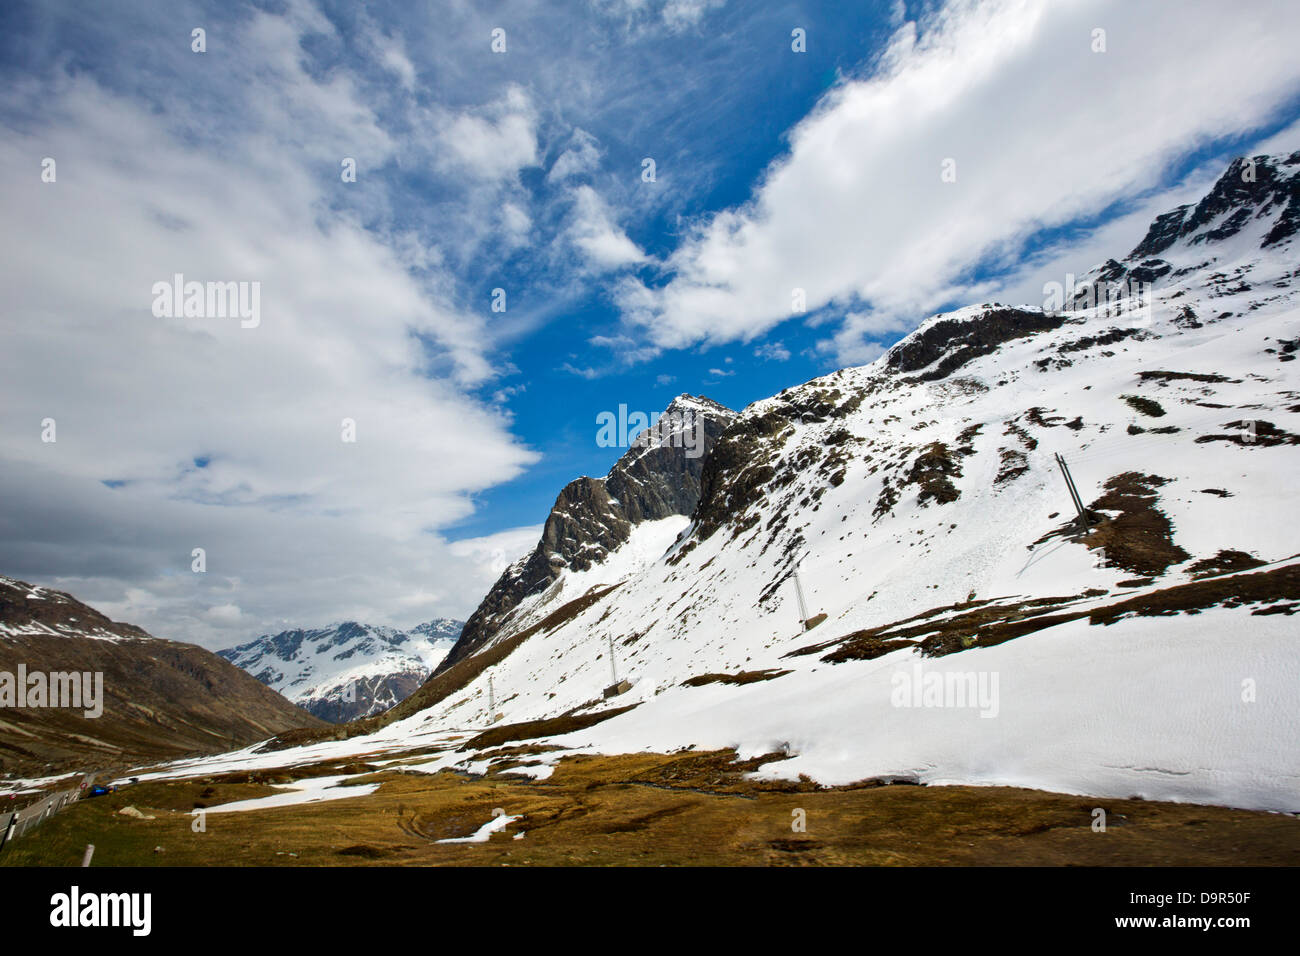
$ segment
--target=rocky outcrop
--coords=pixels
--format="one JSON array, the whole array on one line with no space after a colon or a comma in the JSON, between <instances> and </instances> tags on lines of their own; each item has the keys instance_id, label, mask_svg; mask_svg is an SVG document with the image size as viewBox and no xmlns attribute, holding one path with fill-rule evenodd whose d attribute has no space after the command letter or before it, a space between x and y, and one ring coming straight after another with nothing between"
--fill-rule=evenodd
<instances>
[{"instance_id":1,"label":"rocky outcrop","mask_svg":"<svg viewBox=\"0 0 1300 956\"><path fill-rule=\"evenodd\" d=\"M522 600L545 590L565 570L582 572L597 564L628 539L633 527L643 521L691 514L700 498L702 476L712 448L736 413L706 398L683 395L673 400L660 418L665 423L685 421L693 428L698 419L703 441L698 449L678 440L665 427L657 440L634 443L603 478L581 477L569 483L560 493L544 525L541 539L533 551L505 571L466 623L459 641L436 671L440 673L480 648L499 631Z\"/></svg>"},{"instance_id":2,"label":"rocky outcrop","mask_svg":"<svg viewBox=\"0 0 1300 956\"><path fill-rule=\"evenodd\" d=\"M1061 327L1065 318L1046 313L1003 307L991 307L973 319L941 319L914 333L889 352L886 363L889 368L902 373L922 372L916 381L934 381L945 377L974 359L991 353L1006 341Z\"/></svg>"},{"instance_id":3,"label":"rocky outcrop","mask_svg":"<svg viewBox=\"0 0 1300 956\"><path fill-rule=\"evenodd\" d=\"M1254 218L1276 216L1280 206L1282 211L1261 244L1265 249L1295 235L1300 226L1300 150L1284 158L1262 155L1250 158L1242 157L1233 161L1208 194L1195 205L1183 205L1156 218L1142 241L1129 256L1130 260L1149 258L1163 253L1179 240L1198 243L1219 241L1235 235Z\"/></svg>"}]
</instances>

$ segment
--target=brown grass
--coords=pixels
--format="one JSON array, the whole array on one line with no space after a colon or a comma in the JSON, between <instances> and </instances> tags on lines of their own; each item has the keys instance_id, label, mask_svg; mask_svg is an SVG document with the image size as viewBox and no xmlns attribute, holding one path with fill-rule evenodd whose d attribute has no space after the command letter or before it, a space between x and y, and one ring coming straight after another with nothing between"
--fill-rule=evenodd
<instances>
[{"instance_id":1,"label":"brown grass","mask_svg":"<svg viewBox=\"0 0 1300 956\"><path fill-rule=\"evenodd\" d=\"M206 787L194 781L142 784L115 795L81 802L0 853L0 865L76 865L87 842L96 844L95 866L462 865L1228 865L1300 865L1300 821L1291 816L1182 804L1072 796L1006 787L885 786L871 780L846 788L820 788L810 782L753 781L746 774L783 753L737 762L733 752L567 757L547 781L531 782L496 774L474 779L446 772L433 775L384 773L382 789L368 796L308 805L207 817L207 833L192 833L188 810ZM484 844L437 844L435 840L469 835L488 821L496 809L522 817ZM251 784L207 784L219 802L246 797ZM113 812L130 803L156 819L134 820ZM1091 831L1095 807L1107 811L1107 833ZM806 831L792 829L799 810L806 819Z\"/></svg>"},{"instance_id":2,"label":"brown grass","mask_svg":"<svg viewBox=\"0 0 1300 956\"><path fill-rule=\"evenodd\" d=\"M742 671L735 674L719 673L709 673L692 677L682 682L682 686L691 687L697 687L715 683L734 685L740 685L771 680L789 673L791 671L778 669L765 669L753 671Z\"/></svg>"},{"instance_id":3,"label":"brown grass","mask_svg":"<svg viewBox=\"0 0 1300 956\"><path fill-rule=\"evenodd\" d=\"M1173 542L1173 527L1167 516L1157 507L1158 491L1168 480L1155 475L1144 475L1134 472L1125 472L1109 479L1104 485L1105 493L1087 506L1090 512L1117 512L1116 516L1105 518L1093 527L1082 543L1091 549L1102 549L1108 563L1140 576L1160 576L1170 566L1186 560L1192 556Z\"/></svg>"},{"instance_id":4,"label":"brown grass","mask_svg":"<svg viewBox=\"0 0 1300 956\"><path fill-rule=\"evenodd\" d=\"M463 751L497 747L506 742L561 735L578 731L597 724L631 710L640 704L626 706L582 715L570 713L558 717L521 722L493 727L475 736L459 748Z\"/></svg>"},{"instance_id":5,"label":"brown grass","mask_svg":"<svg viewBox=\"0 0 1300 956\"><path fill-rule=\"evenodd\" d=\"M1249 553L1233 550L1221 550L1213 556L1201 559L1189 565L1186 570L1195 577L1208 577L1226 573L1236 572L1262 566L1266 563Z\"/></svg>"},{"instance_id":6,"label":"brown grass","mask_svg":"<svg viewBox=\"0 0 1300 956\"><path fill-rule=\"evenodd\" d=\"M1120 397L1134 410L1149 417L1162 417L1167 413L1158 402L1141 396L1131 395L1121 395Z\"/></svg>"}]
</instances>

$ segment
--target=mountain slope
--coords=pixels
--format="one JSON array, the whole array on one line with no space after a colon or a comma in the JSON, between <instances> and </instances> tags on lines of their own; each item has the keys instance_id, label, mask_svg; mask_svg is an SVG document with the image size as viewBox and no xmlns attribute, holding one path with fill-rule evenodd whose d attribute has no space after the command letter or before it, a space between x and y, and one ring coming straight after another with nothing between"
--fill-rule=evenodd
<instances>
[{"instance_id":1,"label":"mountain slope","mask_svg":"<svg viewBox=\"0 0 1300 956\"><path fill-rule=\"evenodd\" d=\"M1300 155L1255 158L1256 181L1243 183L1244 161L1235 162L1201 203L1160 217L1133 252L1063 285L1051 308L982 305L931 318L872 365L836 372L745 408L712 444L700 476L700 501L667 554L646 564L624 559L622 545L607 553L599 589L590 571L559 570L567 602L506 620L412 698L391 729L489 725L488 677L506 724L561 730L600 710L613 667L634 686L611 704L639 706L553 743L608 751L734 746L745 756L777 754L764 772L841 783L873 776L996 783L1298 809L1300 761L1287 739L1297 720L1295 628L1289 617L1300 605L1291 478L1300 462L1300 311L1295 228ZM983 707L911 707L903 689L933 673L999 699ZM1084 535L1054 453L1068 461L1091 525ZM803 629L794 573L799 562L811 633ZM588 527L574 548L604 532Z\"/></svg>"},{"instance_id":2,"label":"mountain slope","mask_svg":"<svg viewBox=\"0 0 1300 956\"><path fill-rule=\"evenodd\" d=\"M534 550L507 568L466 623L458 644L437 669L443 671L476 651L507 625L525 626L521 605L544 606L553 604L562 591L551 586L565 574L585 573L603 565L610 553L628 544L636 527L644 522L660 522L658 535L673 534L685 523L671 520L689 514L699 500L701 475L710 449L736 413L708 399L684 394L674 399L662 414L658 432L642 432L643 441L623 455L604 478L583 477L572 481L561 491L545 523L541 540ZM700 435L683 438L682 431L696 429ZM643 541L632 549L644 549L648 543Z\"/></svg>"},{"instance_id":3,"label":"mountain slope","mask_svg":"<svg viewBox=\"0 0 1300 956\"><path fill-rule=\"evenodd\" d=\"M219 752L270 737L289 729L320 726L320 722L233 665L201 647L157 638L134 626L113 621L67 594L0 576L0 675L32 674L77 673L102 674L102 696L97 707L21 706L0 696L0 770L6 773L48 773L108 766L144 759L169 759L191 754ZM98 716L86 717L87 710L102 709Z\"/></svg>"},{"instance_id":4,"label":"mountain slope","mask_svg":"<svg viewBox=\"0 0 1300 956\"><path fill-rule=\"evenodd\" d=\"M344 722L378 713L401 701L421 685L456 642L464 623L438 618L405 632L392 628L344 622L323 628L286 630L217 653L316 716L331 722Z\"/></svg>"}]
</instances>

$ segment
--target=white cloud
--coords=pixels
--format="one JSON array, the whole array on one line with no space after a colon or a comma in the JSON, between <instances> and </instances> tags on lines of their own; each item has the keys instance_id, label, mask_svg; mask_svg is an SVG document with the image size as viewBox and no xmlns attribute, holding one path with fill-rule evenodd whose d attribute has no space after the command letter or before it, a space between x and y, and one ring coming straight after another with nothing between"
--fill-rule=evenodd
<instances>
[{"instance_id":1,"label":"white cloud","mask_svg":"<svg viewBox=\"0 0 1300 956\"><path fill-rule=\"evenodd\" d=\"M583 253L589 263L599 269L612 269L647 261L645 254L613 220L610 210L597 192L589 186L581 185L574 190L574 208L570 231L571 240Z\"/></svg>"},{"instance_id":2,"label":"white cloud","mask_svg":"<svg viewBox=\"0 0 1300 956\"><path fill-rule=\"evenodd\" d=\"M766 343L755 349L754 354L756 357L768 360L785 361L791 357L791 352L779 341Z\"/></svg>"},{"instance_id":3,"label":"white cloud","mask_svg":"<svg viewBox=\"0 0 1300 956\"><path fill-rule=\"evenodd\" d=\"M242 616L241 609L236 605L230 603L211 607L205 612L205 616L219 627L236 626L242 622Z\"/></svg>"},{"instance_id":4,"label":"white cloud","mask_svg":"<svg viewBox=\"0 0 1300 956\"><path fill-rule=\"evenodd\" d=\"M546 178L552 182L559 182L577 175L594 170L599 165L602 154L595 137L580 128L574 128L569 146L560 155L553 164Z\"/></svg>"},{"instance_id":5,"label":"white cloud","mask_svg":"<svg viewBox=\"0 0 1300 956\"><path fill-rule=\"evenodd\" d=\"M593 380L600 377L604 373L600 370L590 367L578 367L569 362L565 362L560 366L560 370L584 379Z\"/></svg>"},{"instance_id":6,"label":"white cloud","mask_svg":"<svg viewBox=\"0 0 1300 956\"><path fill-rule=\"evenodd\" d=\"M536 165L538 160L537 116L527 93L520 87L510 87L499 100L481 109L442 112L433 121L438 131L438 158L475 177L487 180L514 179L522 168Z\"/></svg>"},{"instance_id":7,"label":"white cloud","mask_svg":"<svg viewBox=\"0 0 1300 956\"><path fill-rule=\"evenodd\" d=\"M415 67L407 55L400 39L377 33L373 37L373 44L384 67L397 77L403 88L409 92L414 92L417 76Z\"/></svg>"},{"instance_id":8,"label":"white cloud","mask_svg":"<svg viewBox=\"0 0 1300 956\"><path fill-rule=\"evenodd\" d=\"M638 33L657 28L667 29L670 33L676 33L699 24L709 10L720 8L726 0L663 0L657 3L650 0L592 0L593 6L607 15L623 19L625 32Z\"/></svg>"},{"instance_id":9,"label":"white cloud","mask_svg":"<svg viewBox=\"0 0 1300 956\"><path fill-rule=\"evenodd\" d=\"M667 0L663 7L661 15L664 23L672 31L679 31L698 24L709 10L721 7L726 0Z\"/></svg>"},{"instance_id":10,"label":"white cloud","mask_svg":"<svg viewBox=\"0 0 1300 956\"><path fill-rule=\"evenodd\" d=\"M534 225L528 211L515 202L507 201L501 204L500 227L507 245L512 248L527 245Z\"/></svg>"},{"instance_id":11,"label":"white cloud","mask_svg":"<svg viewBox=\"0 0 1300 956\"><path fill-rule=\"evenodd\" d=\"M843 82L790 134L790 153L770 168L749 204L722 212L701 226L668 260L675 277L658 290L627 280L619 297L626 320L666 348L751 339L787 319L792 288L806 289L809 311L831 304L862 315L869 308L916 322L951 298L968 298L980 288L964 277L985 257L995 253L1011 261L1023 242L1038 230L1096 213L1113 201L1136 196L1158 184L1169 163L1212 138L1261 126L1300 86L1300 68L1290 39L1300 30L1300 7L1286 2L1262 3L1247 16L1221 3L1188 1L1176 9L1149 3L952 0L923 22L903 24L871 77ZM1092 53L1091 31L1101 23L1108 31L1108 52ZM941 182L941 161L956 159L957 182ZM861 336L840 335L843 350Z\"/></svg>"},{"instance_id":12,"label":"white cloud","mask_svg":"<svg viewBox=\"0 0 1300 956\"><path fill-rule=\"evenodd\" d=\"M494 582L508 565L532 551L540 539L543 529L543 525L531 525L508 529L485 536L457 541L449 545L452 555L471 561L489 581Z\"/></svg>"}]
</instances>

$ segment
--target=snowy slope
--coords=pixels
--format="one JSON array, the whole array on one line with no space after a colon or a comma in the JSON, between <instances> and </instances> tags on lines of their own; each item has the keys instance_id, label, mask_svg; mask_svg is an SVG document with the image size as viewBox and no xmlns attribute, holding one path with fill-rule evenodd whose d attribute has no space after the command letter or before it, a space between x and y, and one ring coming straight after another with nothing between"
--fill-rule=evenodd
<instances>
[{"instance_id":1,"label":"snowy slope","mask_svg":"<svg viewBox=\"0 0 1300 956\"><path fill-rule=\"evenodd\" d=\"M344 721L386 710L416 689L451 649L460 633L462 622L439 618L406 631L345 621L324 628L287 630L218 653L313 714L326 720Z\"/></svg>"}]
</instances>

